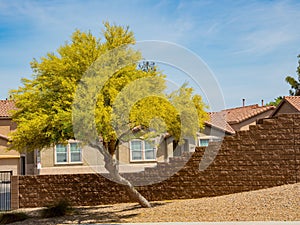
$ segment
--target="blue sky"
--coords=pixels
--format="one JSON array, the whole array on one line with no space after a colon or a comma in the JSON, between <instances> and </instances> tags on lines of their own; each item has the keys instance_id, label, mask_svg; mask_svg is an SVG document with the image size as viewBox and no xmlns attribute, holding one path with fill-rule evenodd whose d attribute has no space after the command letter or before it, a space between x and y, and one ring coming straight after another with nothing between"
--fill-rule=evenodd
<instances>
[{"instance_id":1,"label":"blue sky","mask_svg":"<svg viewBox=\"0 0 300 225\"><path fill-rule=\"evenodd\" d=\"M34 58L38 59L48 52L53 52L68 40L75 29L90 31L96 36L100 36L103 28L102 22L107 21L118 24L130 26L138 41L147 40L159 40L172 42L184 46L199 56L209 67L214 74L220 85L224 95L226 107L232 107L241 106L242 98L246 99L247 104L260 103L263 98L267 103L280 95L288 95L289 86L283 81L286 75L296 76L296 69L298 65L297 55L300 54L300 4L299 0L289 1L261 1L257 0L233 1L226 0L214 1L153 1L104 1L78 0L54 1L0 0L0 98L6 98L8 90L18 88L22 77L30 78L32 73L29 62Z\"/></svg>"}]
</instances>

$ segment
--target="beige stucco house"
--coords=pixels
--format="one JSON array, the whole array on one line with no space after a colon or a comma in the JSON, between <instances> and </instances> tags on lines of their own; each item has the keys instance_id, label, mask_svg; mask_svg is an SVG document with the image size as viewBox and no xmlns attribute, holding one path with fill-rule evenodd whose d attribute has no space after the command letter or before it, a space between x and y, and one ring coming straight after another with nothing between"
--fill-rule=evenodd
<instances>
[{"instance_id":1,"label":"beige stucco house","mask_svg":"<svg viewBox=\"0 0 300 225\"><path fill-rule=\"evenodd\" d=\"M183 152L190 151L194 151L196 144L196 140L192 138L185 140L184 144L180 145L171 137L167 136L159 136L150 140L134 139L128 142L121 143L114 157L119 161L119 168L120 172L129 172L140 171L147 167L151 167L155 166L157 162L168 162L169 157L178 156ZM57 174L82 173L107 172L104 168L104 163L103 156L96 150L86 146L82 147L79 143L74 140L69 140L67 145L58 144L52 147L36 152L38 165L40 165L39 174Z\"/></svg>"},{"instance_id":2,"label":"beige stucco house","mask_svg":"<svg viewBox=\"0 0 300 225\"><path fill-rule=\"evenodd\" d=\"M8 150L9 134L17 128L16 124L12 122L11 115L10 111L15 109L15 105L13 101L7 100L0 100L0 171L12 171L13 175L17 175L34 174L34 158L33 153L25 154L21 154L14 150Z\"/></svg>"},{"instance_id":3,"label":"beige stucco house","mask_svg":"<svg viewBox=\"0 0 300 225\"><path fill-rule=\"evenodd\" d=\"M12 122L9 113L10 110L14 109L14 103L11 101L4 100L0 100L0 171L13 171L13 175L17 175L22 173L21 169L25 165L21 165L21 156L18 152L13 150L9 151L7 150L8 146L8 141L9 141L8 137L9 133L16 129L16 125Z\"/></svg>"},{"instance_id":4,"label":"beige stucco house","mask_svg":"<svg viewBox=\"0 0 300 225\"><path fill-rule=\"evenodd\" d=\"M150 140L134 139L128 142L121 143L119 149L114 156L119 162L119 168L121 172L126 172L139 171L147 167L155 166L157 162L168 162L170 157L179 156L184 152L193 152L196 146L207 146L210 141L220 141L224 135L233 135L236 131L249 129L249 126L255 124L257 120L268 117L271 115L275 115L273 106L266 106L251 105L228 109L217 112L209 113L210 119L205 124L205 128L198 133L196 138L186 138L183 144L179 145L172 136L164 135L159 136ZM16 125L12 122L9 111L15 108L13 101L3 100L0 103L0 170L12 170L14 174L51 174L74 173L83 173L106 172L102 155L97 150L87 147L83 147L75 140L69 140L67 145L58 144L41 151L37 150L31 153L21 154L13 150L7 152L9 133L16 129ZM288 108L289 98L285 98L285 101L278 107L282 110ZM279 110L277 106L276 110Z\"/></svg>"},{"instance_id":5,"label":"beige stucco house","mask_svg":"<svg viewBox=\"0 0 300 225\"><path fill-rule=\"evenodd\" d=\"M285 97L275 111L273 106L264 106L252 105L228 109L217 112L209 113L210 119L205 124L205 128L198 133L196 138L186 138L184 143L180 146L171 135L162 135L147 141L139 139L134 139L128 142L121 143L119 149L114 156L119 162L119 168L121 172L139 171L146 167L155 166L157 162L168 162L169 158L175 156L179 156L184 152L193 152L196 146L207 146L210 141L220 141L224 135L233 135L236 131L249 129L249 126L255 124L257 120L282 113L300 111L299 97ZM67 145L58 144L41 151L37 150L35 152L23 154L13 150L7 151L9 137L9 133L14 131L18 127L12 121L10 114L11 110L15 109L14 102L9 100L0 100L0 171L13 171L14 174L47 174L105 172L103 158L101 154L96 150L88 147L82 147L76 140L69 140Z\"/></svg>"},{"instance_id":6,"label":"beige stucco house","mask_svg":"<svg viewBox=\"0 0 300 225\"><path fill-rule=\"evenodd\" d=\"M196 138L187 138L183 144L179 146L172 136L164 135L159 136L150 140L134 139L128 142L121 143L114 157L119 161L119 168L120 172L125 172L140 171L147 167L155 166L157 162L168 162L170 157L179 156L184 152L193 152L196 146L207 146L210 141L220 141L226 135L234 135L237 130L248 130L250 125L254 125L259 119L269 117L275 107L271 106L266 106L251 105L223 110L219 112L210 113L210 120L205 123L205 128L198 133ZM50 148L37 152L37 161L40 166L39 174L70 173L82 173L105 172L103 157L97 150L86 147L82 147L74 140L69 140L68 144L64 145L58 144Z\"/></svg>"}]
</instances>

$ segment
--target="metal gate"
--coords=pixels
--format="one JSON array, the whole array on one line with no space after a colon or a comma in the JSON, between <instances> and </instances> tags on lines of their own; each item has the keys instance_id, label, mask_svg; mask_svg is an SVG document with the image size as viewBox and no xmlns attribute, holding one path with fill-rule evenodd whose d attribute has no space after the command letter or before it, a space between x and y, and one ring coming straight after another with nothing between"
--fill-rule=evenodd
<instances>
[{"instance_id":1,"label":"metal gate","mask_svg":"<svg viewBox=\"0 0 300 225\"><path fill-rule=\"evenodd\" d=\"M7 211L11 209L11 181L12 171L0 171L0 211Z\"/></svg>"}]
</instances>

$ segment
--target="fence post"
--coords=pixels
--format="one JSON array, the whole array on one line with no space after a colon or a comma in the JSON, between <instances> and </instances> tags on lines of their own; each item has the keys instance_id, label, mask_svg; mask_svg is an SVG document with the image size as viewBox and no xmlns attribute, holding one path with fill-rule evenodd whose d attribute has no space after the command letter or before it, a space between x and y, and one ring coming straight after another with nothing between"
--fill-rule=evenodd
<instances>
[{"instance_id":1,"label":"fence post","mask_svg":"<svg viewBox=\"0 0 300 225\"><path fill-rule=\"evenodd\" d=\"M11 179L11 209L14 210L19 208L19 176L12 176Z\"/></svg>"}]
</instances>

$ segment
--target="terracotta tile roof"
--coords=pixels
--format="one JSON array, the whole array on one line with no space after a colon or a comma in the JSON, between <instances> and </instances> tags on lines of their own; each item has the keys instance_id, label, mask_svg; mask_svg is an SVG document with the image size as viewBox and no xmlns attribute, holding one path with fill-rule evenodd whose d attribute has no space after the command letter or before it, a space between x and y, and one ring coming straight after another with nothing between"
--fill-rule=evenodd
<instances>
[{"instance_id":1,"label":"terracotta tile roof","mask_svg":"<svg viewBox=\"0 0 300 225\"><path fill-rule=\"evenodd\" d=\"M206 121L206 125L212 126L216 128L220 129L228 133L233 134L235 133L234 129L230 126L226 120L226 113L222 112L213 112L209 113L210 120L208 121Z\"/></svg>"},{"instance_id":2,"label":"terracotta tile roof","mask_svg":"<svg viewBox=\"0 0 300 225\"><path fill-rule=\"evenodd\" d=\"M262 113L266 112L270 110L274 110L276 108L273 106L260 106L257 104L253 105L246 106L228 109L223 110L219 112L215 112L209 113L210 117L210 120L206 122L206 124L223 130L229 133L235 133L235 130L230 126L233 124L240 123L246 120L256 116Z\"/></svg>"},{"instance_id":3,"label":"terracotta tile roof","mask_svg":"<svg viewBox=\"0 0 300 225\"><path fill-rule=\"evenodd\" d=\"M240 123L241 122L251 118L265 112L270 110L274 110L276 108L273 106L260 106L257 104L253 105L251 105L247 106L234 108L223 110L221 111L226 113L226 121L230 124Z\"/></svg>"},{"instance_id":4,"label":"terracotta tile roof","mask_svg":"<svg viewBox=\"0 0 300 225\"><path fill-rule=\"evenodd\" d=\"M284 96L280 103L278 104L276 108L270 116L271 117L272 117L278 114L279 113L281 113L281 109L284 104L288 104L292 106L295 110L294 114L295 113L300 113L300 96Z\"/></svg>"},{"instance_id":5,"label":"terracotta tile roof","mask_svg":"<svg viewBox=\"0 0 300 225\"><path fill-rule=\"evenodd\" d=\"M285 96L284 99L288 102L296 109L299 111L300 111L300 96Z\"/></svg>"},{"instance_id":6,"label":"terracotta tile roof","mask_svg":"<svg viewBox=\"0 0 300 225\"><path fill-rule=\"evenodd\" d=\"M0 100L0 118L9 118L11 116L10 111L16 109L14 102L15 101L9 100Z\"/></svg>"}]
</instances>

